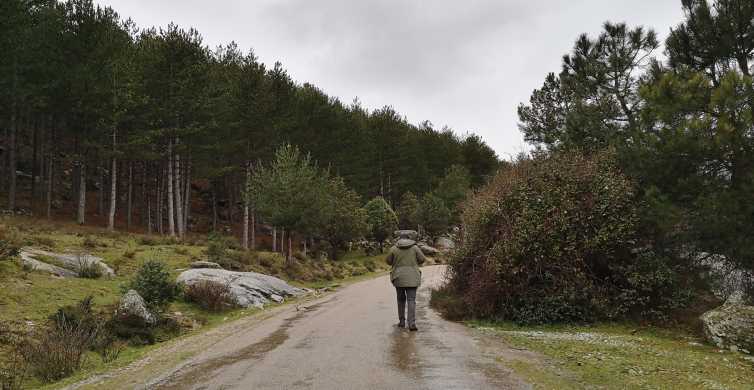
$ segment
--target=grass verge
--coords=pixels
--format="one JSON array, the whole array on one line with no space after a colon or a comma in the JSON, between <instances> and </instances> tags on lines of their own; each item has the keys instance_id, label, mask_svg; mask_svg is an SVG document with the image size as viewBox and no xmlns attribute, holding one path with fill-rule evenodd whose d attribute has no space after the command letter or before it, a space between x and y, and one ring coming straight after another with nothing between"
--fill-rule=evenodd
<instances>
[{"instance_id":1,"label":"grass verge","mask_svg":"<svg viewBox=\"0 0 754 390\"><path fill-rule=\"evenodd\" d=\"M626 324L598 324L590 326L556 326L522 327L508 323L468 322L470 326L502 338L513 347L537 352L546 358L539 362L501 358L501 362L512 369L525 380L539 389L579 389L588 388L611 389L754 389L754 359L750 356L717 349L706 344L688 331L676 329L640 328Z\"/></svg>"}]
</instances>

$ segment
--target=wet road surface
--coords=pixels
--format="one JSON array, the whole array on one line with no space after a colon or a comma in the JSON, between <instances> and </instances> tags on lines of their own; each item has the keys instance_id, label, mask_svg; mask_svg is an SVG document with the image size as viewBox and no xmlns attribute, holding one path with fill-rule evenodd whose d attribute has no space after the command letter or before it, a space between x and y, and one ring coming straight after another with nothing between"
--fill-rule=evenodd
<instances>
[{"instance_id":1,"label":"wet road surface","mask_svg":"<svg viewBox=\"0 0 754 390\"><path fill-rule=\"evenodd\" d=\"M444 266L423 268L423 284L417 295L417 322L419 333L396 328L397 314L394 289L386 276L350 285L325 298L283 312L261 322L256 326L225 338L181 366L152 381L148 388L169 389L436 389L494 389L529 388L510 373L495 357L494 346L476 336L465 326L443 320L428 305L430 289L443 281Z\"/></svg>"}]
</instances>

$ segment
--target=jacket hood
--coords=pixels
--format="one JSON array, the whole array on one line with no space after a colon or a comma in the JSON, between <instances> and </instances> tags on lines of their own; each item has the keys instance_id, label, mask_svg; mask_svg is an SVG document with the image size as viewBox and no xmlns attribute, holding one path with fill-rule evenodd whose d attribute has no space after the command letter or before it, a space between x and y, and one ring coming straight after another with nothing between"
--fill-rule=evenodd
<instances>
[{"instance_id":1,"label":"jacket hood","mask_svg":"<svg viewBox=\"0 0 754 390\"><path fill-rule=\"evenodd\" d=\"M396 246L401 249L406 249L411 247L415 245L416 241L409 239L405 238L401 238L396 242Z\"/></svg>"}]
</instances>

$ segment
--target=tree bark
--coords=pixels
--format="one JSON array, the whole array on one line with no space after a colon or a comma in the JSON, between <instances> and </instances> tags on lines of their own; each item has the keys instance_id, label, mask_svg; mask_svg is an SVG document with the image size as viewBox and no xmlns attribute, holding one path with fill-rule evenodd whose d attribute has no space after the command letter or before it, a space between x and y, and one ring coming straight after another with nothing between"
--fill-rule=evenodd
<instances>
[{"instance_id":1,"label":"tree bark","mask_svg":"<svg viewBox=\"0 0 754 390\"><path fill-rule=\"evenodd\" d=\"M286 234L285 228L281 228L280 237L280 253L284 255L285 255L285 232Z\"/></svg>"},{"instance_id":2,"label":"tree bark","mask_svg":"<svg viewBox=\"0 0 754 390\"><path fill-rule=\"evenodd\" d=\"M292 238L293 234L289 231L288 238L288 249L286 257L286 260L289 266L293 264L292 247Z\"/></svg>"},{"instance_id":3,"label":"tree bark","mask_svg":"<svg viewBox=\"0 0 754 390\"><path fill-rule=\"evenodd\" d=\"M215 232L217 231L217 223L218 217L217 210L216 189L216 185L214 181L213 181L211 185L212 210L212 231Z\"/></svg>"},{"instance_id":4,"label":"tree bark","mask_svg":"<svg viewBox=\"0 0 754 390\"><path fill-rule=\"evenodd\" d=\"M117 146L117 131L114 126L112 133L112 139L113 155L111 159L111 170L110 174L111 178L110 205L108 216L108 231L114 231L114 225L115 215L117 200L117 158L115 153Z\"/></svg>"},{"instance_id":5,"label":"tree bark","mask_svg":"<svg viewBox=\"0 0 754 390\"><path fill-rule=\"evenodd\" d=\"M85 222L86 200L86 166L85 162L81 161L79 163L79 177L78 202L77 223L82 226Z\"/></svg>"},{"instance_id":6,"label":"tree bark","mask_svg":"<svg viewBox=\"0 0 754 390\"><path fill-rule=\"evenodd\" d=\"M175 178L174 176L175 184L174 192L175 198L175 205L176 223L179 237L183 238L185 234L183 223L184 222L183 215L182 192L181 169L180 158L180 154L176 152L175 155L175 165L174 170Z\"/></svg>"},{"instance_id":7,"label":"tree bark","mask_svg":"<svg viewBox=\"0 0 754 390\"><path fill-rule=\"evenodd\" d=\"M251 225L250 229L251 233L251 248L252 250L256 250L256 218L255 214L252 209L251 216Z\"/></svg>"},{"instance_id":8,"label":"tree bark","mask_svg":"<svg viewBox=\"0 0 754 390\"><path fill-rule=\"evenodd\" d=\"M100 166L97 167L97 172L99 179L98 193L97 204L97 215L100 216L104 214L104 198L105 176L105 169Z\"/></svg>"},{"instance_id":9,"label":"tree bark","mask_svg":"<svg viewBox=\"0 0 754 390\"><path fill-rule=\"evenodd\" d=\"M158 232L160 235L164 234L164 229L163 222L164 218L163 211L163 197L164 169L158 163L157 171L157 175L155 176L156 188L156 206L157 218L156 220Z\"/></svg>"},{"instance_id":10,"label":"tree bark","mask_svg":"<svg viewBox=\"0 0 754 390\"><path fill-rule=\"evenodd\" d=\"M39 129L38 122L35 122L32 133L32 142L33 146L32 155L31 179L30 198L30 208L33 213L35 206L36 192L37 188L36 184L37 178L39 175L38 159L39 145Z\"/></svg>"},{"instance_id":11,"label":"tree bark","mask_svg":"<svg viewBox=\"0 0 754 390\"><path fill-rule=\"evenodd\" d=\"M243 226L242 247L246 250L250 249L249 248L248 244L249 240L249 199L249 195L244 190L243 197L244 201L243 220ZM249 162L247 162L246 167L246 182L248 186L250 180L251 174L251 168Z\"/></svg>"},{"instance_id":12,"label":"tree bark","mask_svg":"<svg viewBox=\"0 0 754 390\"><path fill-rule=\"evenodd\" d=\"M18 78L18 62L17 55L14 50L12 77L11 106L10 110L11 114L8 143L9 179L8 202L8 208L11 212L15 212L16 204L17 178L16 169L17 171L16 160L16 138L18 129L18 104L17 100Z\"/></svg>"},{"instance_id":13,"label":"tree bark","mask_svg":"<svg viewBox=\"0 0 754 390\"><path fill-rule=\"evenodd\" d=\"M273 227L272 234L272 253L277 252L277 231L276 227Z\"/></svg>"},{"instance_id":14,"label":"tree bark","mask_svg":"<svg viewBox=\"0 0 754 390\"><path fill-rule=\"evenodd\" d=\"M167 191L168 213L168 223L169 235L173 238L175 235L175 218L173 200L174 199L173 188L174 179L173 174L173 154L172 149L173 145L171 139L168 144L168 154L167 177Z\"/></svg>"},{"instance_id":15,"label":"tree bark","mask_svg":"<svg viewBox=\"0 0 754 390\"><path fill-rule=\"evenodd\" d=\"M54 173L53 175L54 166L53 157L53 153L50 153L47 160L47 174L46 205L46 217L49 221L51 218L52 200Z\"/></svg>"},{"instance_id":16,"label":"tree bark","mask_svg":"<svg viewBox=\"0 0 754 390\"><path fill-rule=\"evenodd\" d=\"M192 167L190 155L186 160L186 171L184 189L185 189L184 196L183 220L184 234L188 233L189 229L189 218L191 206L190 200L191 194L191 169Z\"/></svg>"},{"instance_id":17,"label":"tree bark","mask_svg":"<svg viewBox=\"0 0 754 390\"><path fill-rule=\"evenodd\" d=\"M130 230L132 222L133 187L133 165L132 161L128 161L128 172L127 195L127 230Z\"/></svg>"}]
</instances>

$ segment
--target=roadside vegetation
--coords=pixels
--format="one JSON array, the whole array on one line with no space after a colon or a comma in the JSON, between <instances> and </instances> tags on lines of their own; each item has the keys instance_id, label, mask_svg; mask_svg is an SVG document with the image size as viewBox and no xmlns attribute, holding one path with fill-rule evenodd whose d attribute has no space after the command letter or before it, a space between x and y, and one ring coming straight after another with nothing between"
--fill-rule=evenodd
<instances>
[{"instance_id":1,"label":"roadside vegetation","mask_svg":"<svg viewBox=\"0 0 754 390\"><path fill-rule=\"evenodd\" d=\"M387 266L381 256L369 257L359 252L347 253L338 260L312 259L300 253L295 254L295 266L291 266L280 253L243 251L235 238L214 235L207 237L192 234L182 244L171 238L110 232L100 229L79 226L69 223L51 223L28 217L4 217L0 222L2 248L5 254L0 261L0 283L3 287L0 296L0 384L9 389L36 387L69 377L68 381L127 364L152 349L153 345L186 334L204 330L258 310L235 308L223 293L222 286L201 286L185 291L174 284L180 270L188 268L192 261L207 260L211 254L217 259L230 259L228 264L238 270L259 272L279 277L299 285L316 289L333 288L352 278L370 275L386 270ZM99 257L116 272L114 277L83 278L79 277L62 278L24 267L14 256L22 247L34 247L58 253L86 253ZM117 319L114 315L118 300L127 288L136 290L159 315L158 323L151 325Z\"/></svg>"},{"instance_id":2,"label":"roadside vegetation","mask_svg":"<svg viewBox=\"0 0 754 390\"><path fill-rule=\"evenodd\" d=\"M434 294L432 304L448 317L484 326L514 346L540 353L548 362L546 370L539 370L540 361L510 363L518 372L543 388L751 388L754 297L754 211L750 197L754 182L754 91L752 78L754 51L746 34L753 34L754 6L749 0L682 1L685 21L672 29L664 45L665 62L655 59L661 46L653 29L606 22L598 37L580 36L562 62L562 72L548 74L542 87L533 91L530 101L519 106L520 129L536 150L501 168L486 186L468 198L461 209L461 241L449 260L449 283Z\"/></svg>"},{"instance_id":3,"label":"roadside vegetation","mask_svg":"<svg viewBox=\"0 0 754 390\"><path fill-rule=\"evenodd\" d=\"M719 349L709 345L693 331L641 326L629 323L599 323L587 326L573 325L520 326L510 323L475 321L468 325L486 334L500 338L513 348L536 352L536 354L499 358L502 364L513 369L518 375L537 389L582 389L586 388L617 389L639 388L644 389L754 389L754 357Z\"/></svg>"}]
</instances>

